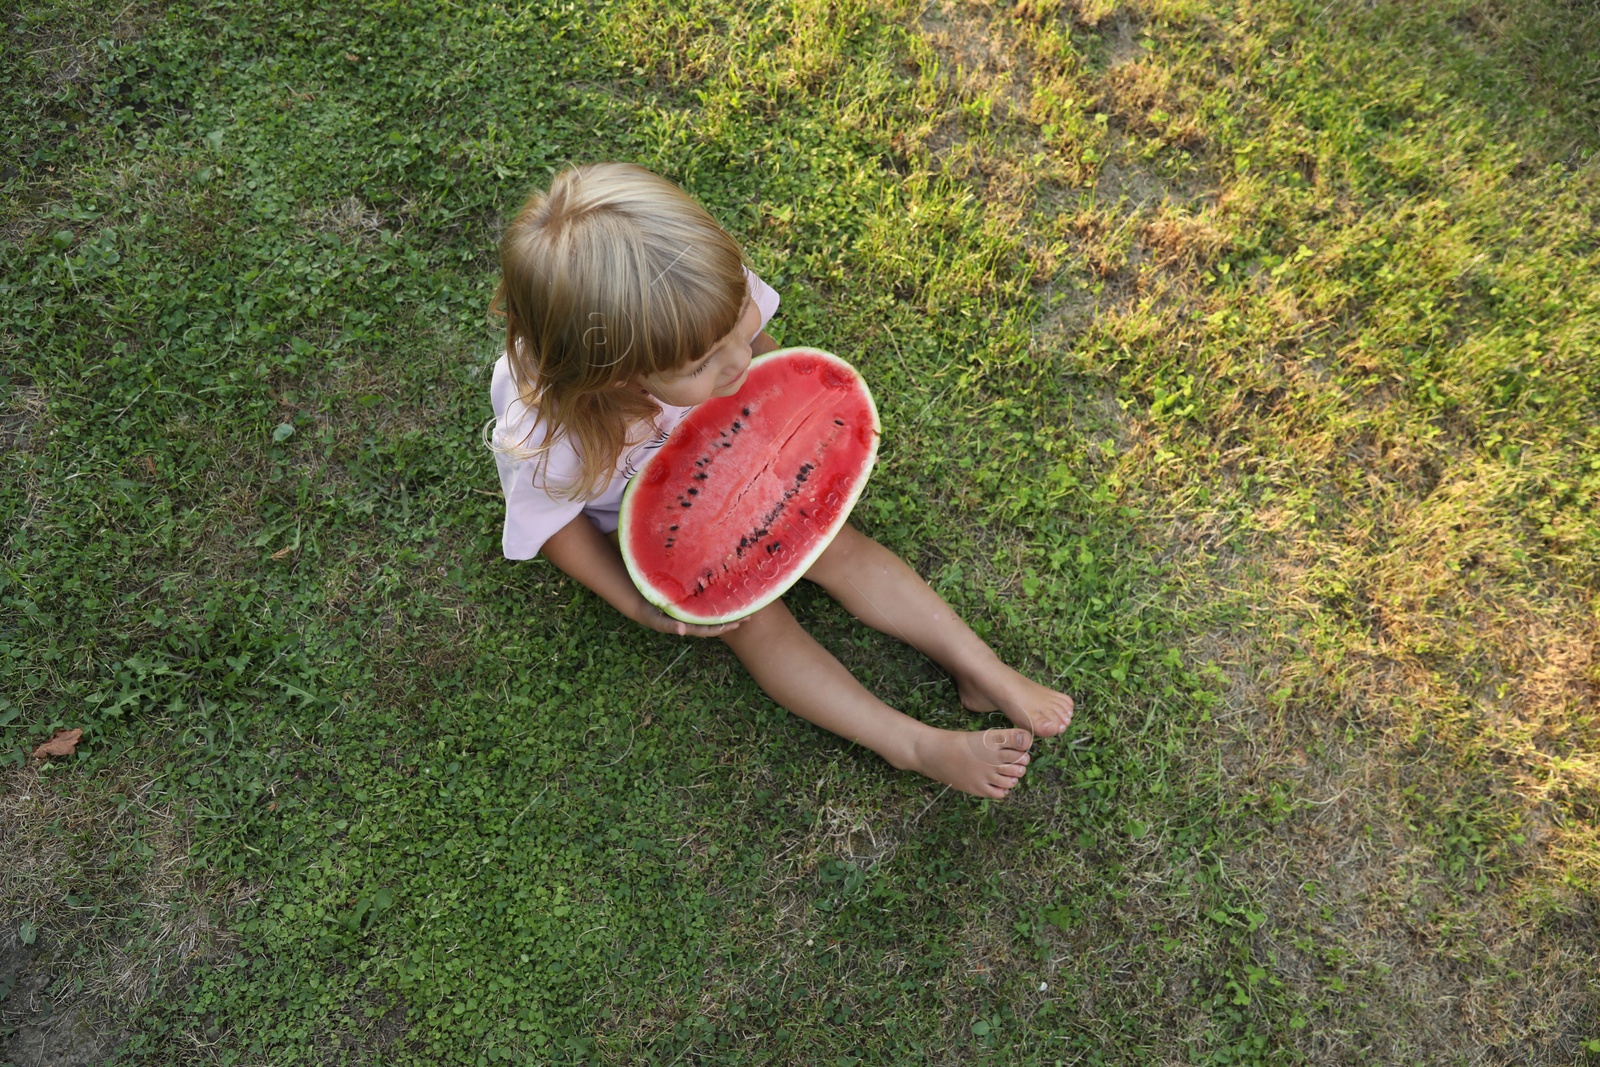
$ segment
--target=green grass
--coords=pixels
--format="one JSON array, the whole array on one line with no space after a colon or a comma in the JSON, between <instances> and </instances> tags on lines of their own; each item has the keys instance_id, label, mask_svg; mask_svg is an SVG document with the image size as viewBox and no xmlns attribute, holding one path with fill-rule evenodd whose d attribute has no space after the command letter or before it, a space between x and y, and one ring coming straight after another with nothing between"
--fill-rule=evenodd
<instances>
[{"instance_id":1,"label":"green grass","mask_svg":"<svg viewBox=\"0 0 1600 1067\"><path fill-rule=\"evenodd\" d=\"M0 883L0 1055L176 1063L1584 1063L1600 1052L1600 569L1600 314L1594 17L1563 3L1032 0L1019 5L815 4L132 6L117 13L48 0L6 14L0 214L0 729L5 751ZM771 333L851 357L881 400L885 447L856 520L911 561L1010 660L1077 695L1080 718L1003 805L956 797L801 723L766 701L723 648L639 631L547 566L500 559L496 481L478 439L496 336L485 314L502 218L565 161L630 158L679 180L726 222L785 301ZM816 635L896 707L942 725L975 724L935 667L803 588L789 602ZM26 754L59 726L86 730L79 756L39 767Z\"/></svg>"}]
</instances>

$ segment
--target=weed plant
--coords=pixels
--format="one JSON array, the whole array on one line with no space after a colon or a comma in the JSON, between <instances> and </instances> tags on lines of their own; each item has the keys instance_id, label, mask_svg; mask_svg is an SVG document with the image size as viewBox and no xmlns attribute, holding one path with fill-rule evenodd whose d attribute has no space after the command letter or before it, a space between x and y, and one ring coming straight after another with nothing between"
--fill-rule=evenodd
<instances>
[{"instance_id":1,"label":"weed plant","mask_svg":"<svg viewBox=\"0 0 1600 1067\"><path fill-rule=\"evenodd\" d=\"M0 1055L18 1062L249 1063L1577 1064L1600 1053L1600 524L1600 320L1594 15L1561 0L1347 4L1305 0L1023 0L1016 4L618 2L99 5L27 0L4 13L0 227L0 752ZM1038 744L1025 784L1002 805L951 794L795 720L766 700L722 647L640 631L544 563L500 559L497 481L478 439L498 337L485 316L505 214L567 161L635 160L679 181L723 219L785 301L771 333L851 358L881 400L884 453L855 518L914 564L1010 660L1079 697L1068 735ZM790 604L871 689L941 726L977 725L937 669L801 588ZM61 726L86 731L76 757L40 765L27 754Z\"/></svg>"}]
</instances>

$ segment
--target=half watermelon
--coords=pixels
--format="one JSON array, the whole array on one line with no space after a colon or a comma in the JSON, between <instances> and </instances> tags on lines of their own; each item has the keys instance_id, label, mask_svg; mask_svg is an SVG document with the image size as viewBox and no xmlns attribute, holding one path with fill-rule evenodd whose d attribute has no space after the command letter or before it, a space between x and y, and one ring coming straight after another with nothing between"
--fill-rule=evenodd
<instances>
[{"instance_id":1,"label":"half watermelon","mask_svg":"<svg viewBox=\"0 0 1600 1067\"><path fill-rule=\"evenodd\" d=\"M619 542L629 574L646 599L674 618L712 626L745 617L779 597L805 573L841 529L866 482L875 459L881 429L873 400L861 376L840 358L816 349L790 347L754 359L739 393L699 404L629 482L621 502Z\"/></svg>"}]
</instances>

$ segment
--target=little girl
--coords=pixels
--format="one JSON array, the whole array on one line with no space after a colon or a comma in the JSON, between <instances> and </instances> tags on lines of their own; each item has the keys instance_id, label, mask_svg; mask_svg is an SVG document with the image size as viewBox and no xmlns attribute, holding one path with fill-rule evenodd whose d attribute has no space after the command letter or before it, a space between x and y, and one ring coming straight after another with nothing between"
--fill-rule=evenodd
<instances>
[{"instance_id":1,"label":"little girl","mask_svg":"<svg viewBox=\"0 0 1600 1067\"><path fill-rule=\"evenodd\" d=\"M777 347L763 329L780 302L777 294L746 268L736 241L677 186L635 165L601 164L571 168L525 204L500 243L503 277L493 306L507 321L506 353L494 366L492 438L506 504L502 551L513 560L543 555L629 618L656 631L722 639L772 699L809 722L870 748L898 768L914 770L972 795L1003 798L1023 775L1033 737L1059 735L1072 719L1073 699L1028 680L1005 664L906 563L847 524L806 574L862 621L921 650L954 677L963 706L978 712L1002 711L1018 728L968 732L938 729L911 718L878 700L804 630L779 600L738 622L709 628L672 619L643 599L626 572L615 538L622 490L648 453L659 447L694 405L739 391L752 357Z\"/></svg>"}]
</instances>

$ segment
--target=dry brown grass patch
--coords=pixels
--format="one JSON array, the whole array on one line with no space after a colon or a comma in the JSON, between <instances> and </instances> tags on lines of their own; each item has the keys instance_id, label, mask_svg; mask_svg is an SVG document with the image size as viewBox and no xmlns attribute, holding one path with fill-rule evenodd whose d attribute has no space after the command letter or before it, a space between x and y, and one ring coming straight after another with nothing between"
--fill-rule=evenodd
<instances>
[{"instance_id":1,"label":"dry brown grass patch","mask_svg":"<svg viewBox=\"0 0 1600 1067\"><path fill-rule=\"evenodd\" d=\"M106 773L89 780L74 775L69 765L16 767L0 772L0 850L7 858L0 870L0 926L6 943L0 949L17 968L17 989L0 1006L0 1029L16 1028L0 1045L0 1053L20 1061L58 1062L39 1057L108 1054L119 1027L139 1006L181 984L193 968L226 953L233 939L214 922L212 909L238 906L252 892L247 886L211 884L193 874L188 859L190 836L181 813L163 799L156 781L130 773ZM25 946L19 932L24 921L36 932L34 944Z\"/></svg>"},{"instance_id":2,"label":"dry brown grass patch","mask_svg":"<svg viewBox=\"0 0 1600 1067\"><path fill-rule=\"evenodd\" d=\"M308 208L301 213L302 222L307 226L336 235L344 240L358 243L371 241L385 225L385 219L377 210L356 196L351 195L335 203L323 204L313 208Z\"/></svg>"},{"instance_id":3,"label":"dry brown grass patch","mask_svg":"<svg viewBox=\"0 0 1600 1067\"><path fill-rule=\"evenodd\" d=\"M43 391L30 384L18 382L12 384L4 400L4 408L0 410L0 457L12 452L29 452L37 436L36 430L46 413L46 401Z\"/></svg>"},{"instance_id":4,"label":"dry brown grass patch","mask_svg":"<svg viewBox=\"0 0 1600 1067\"><path fill-rule=\"evenodd\" d=\"M1163 270L1195 274L1206 269L1227 244L1227 239L1217 228L1208 209L1192 210L1170 203L1161 203L1140 230L1140 239L1155 265Z\"/></svg>"}]
</instances>

